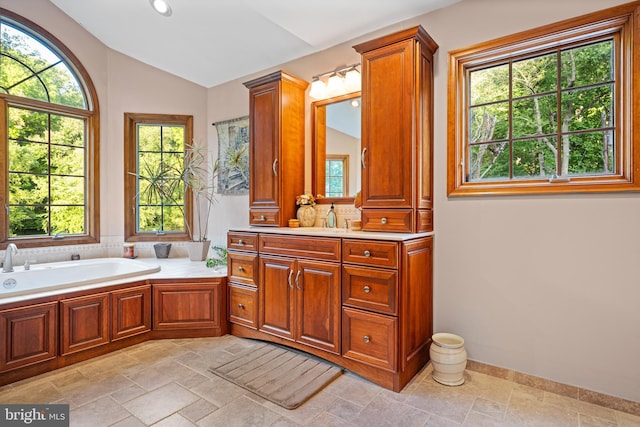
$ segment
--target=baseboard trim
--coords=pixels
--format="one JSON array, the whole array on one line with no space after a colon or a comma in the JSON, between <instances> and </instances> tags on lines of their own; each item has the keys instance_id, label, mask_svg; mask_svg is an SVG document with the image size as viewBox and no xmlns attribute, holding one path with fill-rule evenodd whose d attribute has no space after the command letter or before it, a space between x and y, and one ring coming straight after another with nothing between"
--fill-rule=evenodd
<instances>
[{"instance_id":1,"label":"baseboard trim","mask_svg":"<svg viewBox=\"0 0 640 427\"><path fill-rule=\"evenodd\" d=\"M550 392L600 406L638 416L640 416L640 402L637 402L565 384L508 369L494 366L468 359L466 368L472 371L478 372L544 391Z\"/></svg>"}]
</instances>

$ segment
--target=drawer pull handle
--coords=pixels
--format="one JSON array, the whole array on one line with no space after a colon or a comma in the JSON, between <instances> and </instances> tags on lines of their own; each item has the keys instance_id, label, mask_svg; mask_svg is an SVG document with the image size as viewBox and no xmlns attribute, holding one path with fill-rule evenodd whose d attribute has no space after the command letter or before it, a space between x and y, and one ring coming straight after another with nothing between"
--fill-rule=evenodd
<instances>
[{"instance_id":1,"label":"drawer pull handle","mask_svg":"<svg viewBox=\"0 0 640 427\"><path fill-rule=\"evenodd\" d=\"M244 309L244 305L241 303L239 303L238 306L238 308L243 309Z\"/></svg>"},{"instance_id":2,"label":"drawer pull handle","mask_svg":"<svg viewBox=\"0 0 640 427\"><path fill-rule=\"evenodd\" d=\"M363 340L365 343L369 343L370 341L370 337L365 335L363 338Z\"/></svg>"},{"instance_id":3,"label":"drawer pull handle","mask_svg":"<svg viewBox=\"0 0 640 427\"><path fill-rule=\"evenodd\" d=\"M381 223L383 224L387 224L388 221L386 217L382 217L381 219Z\"/></svg>"},{"instance_id":4,"label":"drawer pull handle","mask_svg":"<svg viewBox=\"0 0 640 427\"><path fill-rule=\"evenodd\" d=\"M242 239L239 239L238 241L238 245L242 246L243 244L244 246L244 243Z\"/></svg>"},{"instance_id":5,"label":"drawer pull handle","mask_svg":"<svg viewBox=\"0 0 640 427\"><path fill-rule=\"evenodd\" d=\"M278 176L277 170L278 160L277 158L276 158L273 163L272 166L273 175L276 176Z\"/></svg>"},{"instance_id":6,"label":"drawer pull handle","mask_svg":"<svg viewBox=\"0 0 640 427\"><path fill-rule=\"evenodd\" d=\"M265 221L265 216L263 215L261 215L259 219L261 220L259 221Z\"/></svg>"},{"instance_id":7,"label":"drawer pull handle","mask_svg":"<svg viewBox=\"0 0 640 427\"><path fill-rule=\"evenodd\" d=\"M238 270L241 272L245 271L243 267L241 265L240 267L239 265Z\"/></svg>"},{"instance_id":8,"label":"drawer pull handle","mask_svg":"<svg viewBox=\"0 0 640 427\"><path fill-rule=\"evenodd\" d=\"M371 256L371 252L369 250L365 250L364 252L364 256L366 257L370 257Z\"/></svg>"},{"instance_id":9,"label":"drawer pull handle","mask_svg":"<svg viewBox=\"0 0 640 427\"><path fill-rule=\"evenodd\" d=\"M294 270L290 270L288 278L288 283L290 288L293 289L292 279L293 271Z\"/></svg>"},{"instance_id":10,"label":"drawer pull handle","mask_svg":"<svg viewBox=\"0 0 640 427\"><path fill-rule=\"evenodd\" d=\"M367 168L366 167L365 154L367 150L366 146L362 151L361 154L361 164L363 169Z\"/></svg>"},{"instance_id":11,"label":"drawer pull handle","mask_svg":"<svg viewBox=\"0 0 640 427\"><path fill-rule=\"evenodd\" d=\"M364 286L363 290L364 290L365 293L369 293L371 292L371 288L368 286Z\"/></svg>"},{"instance_id":12,"label":"drawer pull handle","mask_svg":"<svg viewBox=\"0 0 640 427\"><path fill-rule=\"evenodd\" d=\"M299 285L299 279L301 272L301 270L298 270L295 280L296 287L298 290L302 290L301 289Z\"/></svg>"}]
</instances>

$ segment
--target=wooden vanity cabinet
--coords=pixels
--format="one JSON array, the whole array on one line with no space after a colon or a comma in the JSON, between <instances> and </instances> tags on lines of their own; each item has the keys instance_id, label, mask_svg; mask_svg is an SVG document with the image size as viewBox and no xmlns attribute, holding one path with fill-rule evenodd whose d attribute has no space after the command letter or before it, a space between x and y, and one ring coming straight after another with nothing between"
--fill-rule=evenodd
<instances>
[{"instance_id":1,"label":"wooden vanity cabinet","mask_svg":"<svg viewBox=\"0 0 640 427\"><path fill-rule=\"evenodd\" d=\"M413 233L433 230L432 217L433 174L432 170L433 148L432 112L433 96L433 55L438 46L422 27L418 26L356 45L354 49L362 55L362 191L362 229L368 231L377 231Z\"/></svg>"},{"instance_id":2,"label":"wooden vanity cabinet","mask_svg":"<svg viewBox=\"0 0 640 427\"><path fill-rule=\"evenodd\" d=\"M300 236L288 236L261 234L259 238L260 245L259 252L260 273L259 300L259 330L289 340L332 353L340 354L340 245L338 239L315 238L311 239Z\"/></svg>"},{"instance_id":3,"label":"wooden vanity cabinet","mask_svg":"<svg viewBox=\"0 0 640 427\"><path fill-rule=\"evenodd\" d=\"M305 93L308 83L283 71L279 71L244 83L249 90L250 150L249 156L250 166L250 190L249 194L250 224L264 226L285 226L289 218L295 218L295 196L304 193L304 129Z\"/></svg>"},{"instance_id":4,"label":"wooden vanity cabinet","mask_svg":"<svg viewBox=\"0 0 640 427\"><path fill-rule=\"evenodd\" d=\"M255 286L246 284L247 278L229 270L230 331L233 335L275 342L308 352L338 364L388 389L400 391L428 361L432 333L432 259L433 237L424 235L401 239L384 240L371 238L310 236L278 233L274 231L256 233L257 248L244 251L233 249L229 251L230 266L234 257L244 260L248 256L257 256L259 268L251 277L257 281ZM237 241L242 232L230 231L228 241ZM240 276L241 282L233 283L232 278ZM259 303L256 311L254 295Z\"/></svg>"},{"instance_id":5,"label":"wooden vanity cabinet","mask_svg":"<svg viewBox=\"0 0 640 427\"><path fill-rule=\"evenodd\" d=\"M42 362L56 359L58 347L58 301L38 304L0 311L0 343L2 347L0 351L0 372L12 370Z\"/></svg>"}]
</instances>

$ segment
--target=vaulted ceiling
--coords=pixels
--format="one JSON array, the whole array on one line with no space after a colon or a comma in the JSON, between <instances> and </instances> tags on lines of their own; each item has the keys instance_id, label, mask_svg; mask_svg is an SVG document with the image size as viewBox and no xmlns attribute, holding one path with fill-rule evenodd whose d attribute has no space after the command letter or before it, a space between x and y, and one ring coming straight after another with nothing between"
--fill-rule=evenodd
<instances>
[{"instance_id":1,"label":"vaulted ceiling","mask_svg":"<svg viewBox=\"0 0 640 427\"><path fill-rule=\"evenodd\" d=\"M460 0L324 0L320 1L298 0L168 0L173 14L167 18L154 11L147 0L49 0L110 48L148 64L206 87L211 87L317 52L384 27L453 3Z\"/></svg>"}]
</instances>

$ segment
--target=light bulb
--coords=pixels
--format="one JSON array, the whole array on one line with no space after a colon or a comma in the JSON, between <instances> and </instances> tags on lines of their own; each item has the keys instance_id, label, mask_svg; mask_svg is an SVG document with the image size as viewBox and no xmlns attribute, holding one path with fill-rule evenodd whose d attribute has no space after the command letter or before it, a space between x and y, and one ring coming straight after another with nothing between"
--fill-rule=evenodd
<instances>
[{"instance_id":1,"label":"light bulb","mask_svg":"<svg viewBox=\"0 0 640 427\"><path fill-rule=\"evenodd\" d=\"M361 90L361 77L359 72L354 68L353 68L347 72L345 76L345 87L348 92L355 92Z\"/></svg>"},{"instance_id":2,"label":"light bulb","mask_svg":"<svg viewBox=\"0 0 640 427\"><path fill-rule=\"evenodd\" d=\"M318 79L317 79L312 82L311 87L309 94L310 97L317 99L321 99L326 97L327 95L327 88L324 82Z\"/></svg>"},{"instance_id":3,"label":"light bulb","mask_svg":"<svg viewBox=\"0 0 640 427\"><path fill-rule=\"evenodd\" d=\"M328 95L333 96L343 93L344 89L344 82L342 77L337 74L333 74L329 79L327 85Z\"/></svg>"}]
</instances>

